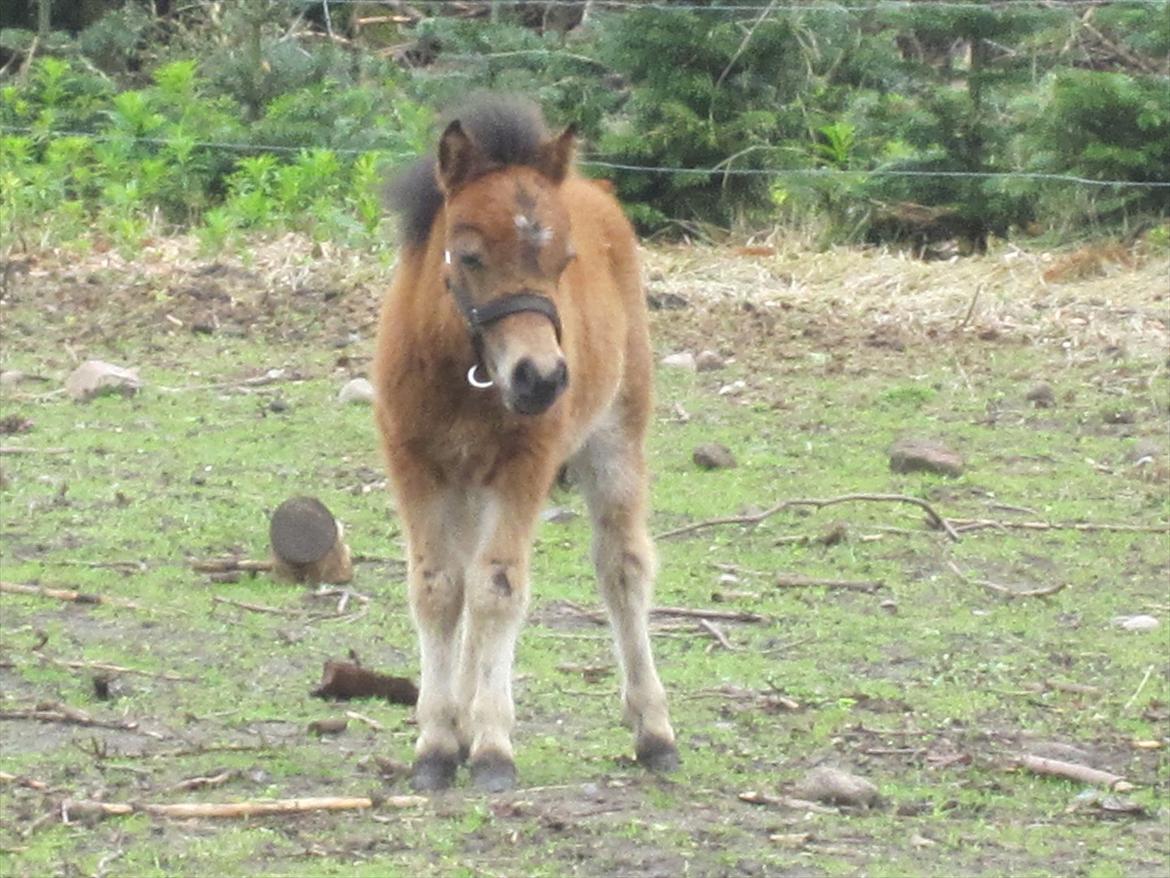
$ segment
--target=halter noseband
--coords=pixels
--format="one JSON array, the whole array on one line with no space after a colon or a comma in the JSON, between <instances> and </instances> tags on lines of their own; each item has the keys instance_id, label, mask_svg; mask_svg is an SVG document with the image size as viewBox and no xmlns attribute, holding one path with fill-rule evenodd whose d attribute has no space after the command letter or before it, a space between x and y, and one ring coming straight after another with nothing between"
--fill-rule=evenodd
<instances>
[{"instance_id":1,"label":"halter noseband","mask_svg":"<svg viewBox=\"0 0 1170 878\"><path fill-rule=\"evenodd\" d=\"M448 276L445 284L451 293L467 325L475 355L475 363L469 371L467 377L470 384L477 388L488 388L493 382L475 377L483 362L483 329L499 320L518 313L530 312L540 314L547 318L553 326L558 344L561 342L562 328L558 310L554 302L546 296L527 289L503 295L483 305L474 305L466 288ZM444 254L446 263L451 264L450 252Z\"/></svg>"}]
</instances>

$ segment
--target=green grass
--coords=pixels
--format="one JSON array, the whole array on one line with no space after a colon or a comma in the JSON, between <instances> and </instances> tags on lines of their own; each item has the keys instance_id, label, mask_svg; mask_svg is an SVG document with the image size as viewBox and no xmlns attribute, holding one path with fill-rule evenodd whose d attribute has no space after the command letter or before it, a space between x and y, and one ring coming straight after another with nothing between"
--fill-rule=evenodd
<instances>
[{"instance_id":1,"label":"green grass","mask_svg":"<svg viewBox=\"0 0 1170 878\"><path fill-rule=\"evenodd\" d=\"M458 791L418 808L252 821L165 822L134 815L91 825L50 822L23 834L61 796L127 801L201 801L405 791L404 781L379 778L372 755L409 761L414 730L408 710L377 702L349 705L382 724L377 733L357 722L333 739L307 735L308 722L346 710L310 697L323 661L355 651L369 667L415 676L418 663L403 591L399 531L386 494L370 411L334 402L347 372L324 334L283 344L224 338L126 339L97 354L141 364L146 387L138 397L76 405L60 397L6 392L0 413L32 419L34 430L7 443L67 452L4 457L2 578L133 600L141 611L2 595L3 710L55 699L105 718L133 718L148 735L14 720L0 722L0 770L48 782L54 794L0 785L0 874L26 876L73 872L137 875L624 875L629 874L1158 875L1167 857L1167 751L1135 749L1134 741L1167 741L1167 537L1153 533L981 530L952 545L913 505L868 503L785 510L753 528L723 527L660 543L659 605L713 606L713 591L751 593L719 605L766 615L764 624L720 624L736 649L728 653L697 627L661 628L654 641L684 755L681 772L667 780L646 777L629 762L630 735L618 725L615 677L589 683L569 667L612 664L606 631L574 617L559 601L595 606L586 517L542 526L534 566L533 618L517 651L517 764L527 790L493 800ZM966 343L905 354L845 349L846 368L798 354L760 370L750 356L713 376L661 371L651 449L655 530L770 506L781 499L869 492L919 496L950 517L1152 524L1170 518L1165 482L1142 480L1124 456L1139 438L1165 438L1168 379L1151 361L1063 363L1058 350ZM335 604L261 576L219 585L190 570L189 559L227 553L263 557L270 511L292 493L318 495L343 522L360 563L353 588L372 597L366 615L350 621L310 618ZM1054 740L1091 750L1096 763L1131 779L1148 819L1071 810L1079 785L1016 771L1012 754ZM822 816L743 804L742 790L785 791L822 761L853 769L878 784L886 804L873 812ZM942 439L964 453L969 467L959 479L890 473L885 449L903 434ZM38 661L43 655L193 676L194 683L123 674L115 701L96 702L90 674ZM61 376L71 366L66 353L26 337L5 348L2 366ZM775 573L883 582L876 592L775 586ZM691 448L713 440L731 447L740 465L708 473L691 464ZM276 366L304 376L247 392L201 385L253 376ZM1049 598L1007 601L975 584L983 579L1022 589L1065 584ZM1042 411L1022 400L1035 376L1054 375L1059 405ZM173 791L179 780L230 770L234 778L216 790ZM1164 625L1148 635L1120 630L1114 616L1150 612ZM848 537L837 544L776 542L785 536L817 536L844 522ZM288 615L262 615L212 603L213 595L279 608ZM1135 425L1109 425L1100 413L1119 404L1137 413ZM796 850L769 841L770 834L812 833ZM740 398L717 396L718 386L742 378L749 387ZM656 338L671 338L673 316L656 315ZM551 502L583 511L578 495L559 492ZM136 573L89 565L140 560ZM795 711L768 699L780 693L799 703Z\"/></svg>"}]
</instances>

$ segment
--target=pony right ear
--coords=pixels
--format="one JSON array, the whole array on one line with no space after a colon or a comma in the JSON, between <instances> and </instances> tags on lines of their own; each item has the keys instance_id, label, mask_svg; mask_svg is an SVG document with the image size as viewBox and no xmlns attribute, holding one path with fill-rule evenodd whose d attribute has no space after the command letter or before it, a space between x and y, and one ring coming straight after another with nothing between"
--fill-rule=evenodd
<instances>
[{"instance_id":1,"label":"pony right ear","mask_svg":"<svg viewBox=\"0 0 1170 878\"><path fill-rule=\"evenodd\" d=\"M466 133L458 120L454 120L447 126L440 139L438 147L438 156L437 177L441 188L447 195L453 192L470 178L478 162L478 151Z\"/></svg>"}]
</instances>

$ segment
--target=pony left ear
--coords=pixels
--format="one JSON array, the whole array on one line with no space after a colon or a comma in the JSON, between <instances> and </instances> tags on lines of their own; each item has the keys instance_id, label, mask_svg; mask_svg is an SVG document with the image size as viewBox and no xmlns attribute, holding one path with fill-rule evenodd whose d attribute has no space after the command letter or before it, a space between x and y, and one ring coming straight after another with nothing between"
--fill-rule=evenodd
<instances>
[{"instance_id":1,"label":"pony left ear","mask_svg":"<svg viewBox=\"0 0 1170 878\"><path fill-rule=\"evenodd\" d=\"M478 151L464 130L460 122L456 120L450 123L444 131L439 141L437 173L438 182L445 193L450 194L471 177L478 159Z\"/></svg>"},{"instance_id":2,"label":"pony left ear","mask_svg":"<svg viewBox=\"0 0 1170 878\"><path fill-rule=\"evenodd\" d=\"M573 162L577 133L576 124L570 124L559 136L541 145L537 154L536 168L545 176L555 184L561 183L568 174Z\"/></svg>"}]
</instances>

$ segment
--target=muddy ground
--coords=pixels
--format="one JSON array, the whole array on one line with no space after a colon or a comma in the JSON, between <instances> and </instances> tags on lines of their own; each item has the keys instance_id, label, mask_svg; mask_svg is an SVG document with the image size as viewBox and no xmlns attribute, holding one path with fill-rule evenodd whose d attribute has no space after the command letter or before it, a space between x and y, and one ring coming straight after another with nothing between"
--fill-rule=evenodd
<instances>
[{"instance_id":1,"label":"muddy ground","mask_svg":"<svg viewBox=\"0 0 1170 878\"><path fill-rule=\"evenodd\" d=\"M519 791L489 798L461 789L421 801L402 798L414 729L409 709L377 700L332 703L311 697L325 660L354 656L373 668L414 677L418 666L402 588L401 544L387 498L368 409L336 403L337 388L367 369L378 297L389 266L292 237L229 256L203 257L188 240L163 240L130 257L108 252L10 254L3 293L2 579L8 584L80 591L105 603L7 591L0 595L0 867L5 875L1163 875L1170 864L1170 501L1167 254L1154 248L1049 254L1001 246L987 257L930 264L882 250L810 253L775 242L744 249L661 247L644 253L656 356L713 350L724 365L706 373L661 365L652 452L655 533L725 516L751 516L785 499L892 494L920 499L962 531L952 540L918 505L862 499L783 510L753 525L723 524L660 540L659 606L708 611L704 620L663 613L654 618L655 644L682 743L683 770L668 779L643 775L618 722L612 660L586 562L588 534L577 495L558 490L538 542L533 609L517 663ZM193 559L265 556L268 513L295 492L319 495L345 524L358 566L352 585L325 593L251 574L214 578L191 569ZM268 801L314 796L371 796L372 808L269 817L181 819L145 814L148 803ZM139 368L145 387L135 396L73 403L59 389L70 369L91 356ZM890 471L888 446L907 436L944 443L964 459L959 477ZM820 800L802 785L811 768L829 765L869 779L880 795L870 804ZM1114 784L1039 775L1021 766L1024 754L1054 758L1115 775ZM691 462L693 447L721 442L739 465L709 472ZM138 812L99 819L71 802L129 803ZM316 735L309 723L346 717L344 732Z\"/></svg>"}]
</instances>

